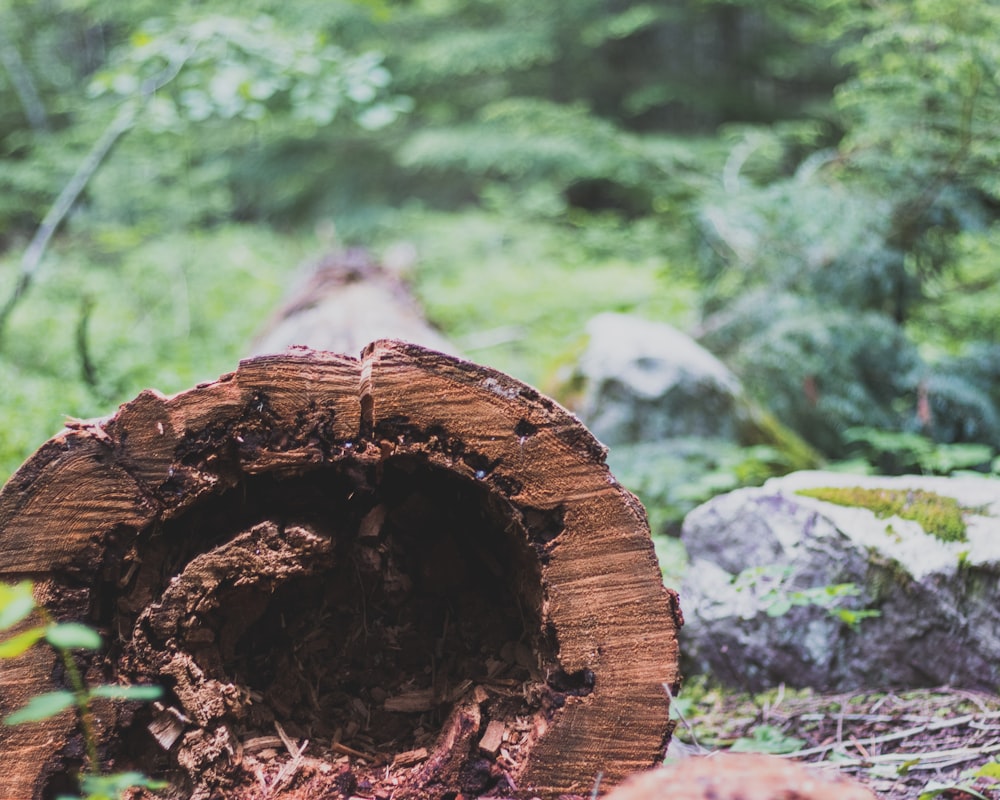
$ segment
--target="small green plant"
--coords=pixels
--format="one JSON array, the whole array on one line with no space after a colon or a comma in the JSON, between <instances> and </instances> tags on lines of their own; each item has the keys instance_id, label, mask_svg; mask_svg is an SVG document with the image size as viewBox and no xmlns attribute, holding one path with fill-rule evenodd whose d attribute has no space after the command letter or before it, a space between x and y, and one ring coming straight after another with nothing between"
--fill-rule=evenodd
<instances>
[{"instance_id":1,"label":"small green plant","mask_svg":"<svg viewBox=\"0 0 1000 800\"><path fill-rule=\"evenodd\" d=\"M967 541L964 514L974 510L962 506L953 498L922 490L900 490L854 487L820 487L798 490L797 494L844 506L868 508L880 519L894 516L918 522L927 533L947 542Z\"/></svg>"},{"instance_id":2,"label":"small green plant","mask_svg":"<svg viewBox=\"0 0 1000 800\"><path fill-rule=\"evenodd\" d=\"M88 626L73 622L61 623L54 621L46 609L35 604L32 582L22 581L16 584L0 583L0 631L5 631L24 621L35 611L42 624L30 627L0 641L0 658L8 659L18 657L37 644L43 641L55 650L63 661L70 688L43 693L31 698L23 707L10 714L2 721L6 724L14 725L45 720L70 708L75 708L86 746L88 766L92 773L99 768L99 762L91 708L92 701L98 698L139 701L158 699L162 692L159 686L125 686L112 684L87 687L72 653L76 650L98 650L102 644L99 634ZM87 800L113 800L131 787L165 788L165 784L153 780L138 772L125 772L106 775L88 774L81 776L81 788Z\"/></svg>"},{"instance_id":3,"label":"small green plant","mask_svg":"<svg viewBox=\"0 0 1000 800\"><path fill-rule=\"evenodd\" d=\"M951 797L956 793L965 794L978 800L990 800L1000 788L1000 761L994 759L976 768L966 770L961 773L960 779L956 782L930 782L919 796L919 800L928 800L942 796Z\"/></svg>"},{"instance_id":4,"label":"small green plant","mask_svg":"<svg viewBox=\"0 0 1000 800\"><path fill-rule=\"evenodd\" d=\"M767 724L761 724L754 728L750 736L737 739L729 748L730 752L750 752L771 754L776 755L793 753L802 748L805 743L803 739L787 735L778 727Z\"/></svg>"},{"instance_id":5,"label":"small green plant","mask_svg":"<svg viewBox=\"0 0 1000 800\"><path fill-rule=\"evenodd\" d=\"M779 617L785 615L793 608L813 605L821 607L831 615L856 630L863 620L879 616L880 611L869 609L854 609L843 607L842 603L848 598L860 596L861 591L855 583L841 583L803 589L792 589L787 585L792 573L791 566L766 566L749 568L738 574L733 581L737 591L752 590L757 592L760 605L769 617Z\"/></svg>"}]
</instances>

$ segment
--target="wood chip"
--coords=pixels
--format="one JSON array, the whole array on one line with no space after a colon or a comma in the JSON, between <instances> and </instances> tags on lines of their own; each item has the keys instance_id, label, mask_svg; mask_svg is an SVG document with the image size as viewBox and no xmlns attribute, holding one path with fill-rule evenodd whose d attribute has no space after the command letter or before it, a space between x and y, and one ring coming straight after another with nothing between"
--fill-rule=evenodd
<instances>
[{"instance_id":1,"label":"wood chip","mask_svg":"<svg viewBox=\"0 0 1000 800\"><path fill-rule=\"evenodd\" d=\"M494 758L499 751L504 739L505 729L504 723L498 720L491 720L486 729L478 745L481 752Z\"/></svg>"},{"instance_id":2,"label":"wood chip","mask_svg":"<svg viewBox=\"0 0 1000 800\"><path fill-rule=\"evenodd\" d=\"M276 749L283 746L282 740L277 736L259 736L245 741L243 745L245 752L250 753L255 753L267 749Z\"/></svg>"},{"instance_id":3,"label":"wood chip","mask_svg":"<svg viewBox=\"0 0 1000 800\"><path fill-rule=\"evenodd\" d=\"M484 702L489 699L489 693L482 685L476 685L473 691L472 699L476 704L480 705Z\"/></svg>"},{"instance_id":4,"label":"wood chip","mask_svg":"<svg viewBox=\"0 0 1000 800\"><path fill-rule=\"evenodd\" d=\"M371 509L360 522L357 536L361 539L378 539L386 516L386 506L379 504Z\"/></svg>"},{"instance_id":5,"label":"wood chip","mask_svg":"<svg viewBox=\"0 0 1000 800\"><path fill-rule=\"evenodd\" d=\"M471 689L473 684L471 680L463 680L452 690L448 694L448 698L449 702L454 702L460 699Z\"/></svg>"},{"instance_id":6,"label":"wood chip","mask_svg":"<svg viewBox=\"0 0 1000 800\"><path fill-rule=\"evenodd\" d=\"M180 736L184 729L184 724L178 716L168 710L164 710L149 723L148 729L160 746L165 750L169 750Z\"/></svg>"},{"instance_id":7,"label":"wood chip","mask_svg":"<svg viewBox=\"0 0 1000 800\"><path fill-rule=\"evenodd\" d=\"M415 713L433 710L439 703L432 688L403 693L386 699L384 703L384 710L407 713Z\"/></svg>"},{"instance_id":8,"label":"wood chip","mask_svg":"<svg viewBox=\"0 0 1000 800\"><path fill-rule=\"evenodd\" d=\"M295 744L287 734L282 725L276 720L274 723L275 728L281 741L284 745L290 755L294 758L298 757L304 749L305 745L300 746Z\"/></svg>"},{"instance_id":9,"label":"wood chip","mask_svg":"<svg viewBox=\"0 0 1000 800\"><path fill-rule=\"evenodd\" d=\"M373 755L366 753L345 745L338 742L332 742L330 746L330 750L337 753L358 758L365 759L369 761L374 761L375 759Z\"/></svg>"},{"instance_id":10,"label":"wood chip","mask_svg":"<svg viewBox=\"0 0 1000 800\"><path fill-rule=\"evenodd\" d=\"M403 752L396 755L393 760L392 766L401 768L410 767L427 759L429 755L429 751L424 747L412 750Z\"/></svg>"}]
</instances>

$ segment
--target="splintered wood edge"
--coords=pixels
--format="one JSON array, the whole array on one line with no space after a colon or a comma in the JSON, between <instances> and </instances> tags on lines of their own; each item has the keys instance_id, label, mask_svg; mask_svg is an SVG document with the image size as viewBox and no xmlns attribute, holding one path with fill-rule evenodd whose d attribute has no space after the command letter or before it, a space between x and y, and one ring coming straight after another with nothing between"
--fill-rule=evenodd
<instances>
[{"instance_id":1,"label":"splintered wood edge","mask_svg":"<svg viewBox=\"0 0 1000 800\"><path fill-rule=\"evenodd\" d=\"M109 536L131 535L157 520L169 518L235 482L234 472L303 471L342 459L366 444L422 454L431 462L485 485L527 515L550 513L561 521L561 529L546 542L542 566L543 620L556 630L561 667L568 674L590 669L597 678L589 695L571 697L536 741L520 788L535 787L545 795L587 794L599 773L608 788L631 772L652 766L662 755L671 731L667 686L679 684L677 634L682 621L675 593L663 587L642 505L615 480L604 463L605 450L575 416L535 390L503 373L411 344L384 339L369 345L358 359L300 348L281 355L245 359L235 372L172 397L146 390L106 421L76 423L41 446L0 491L0 580L90 580ZM0 749L9 754L7 788L16 796L33 796L40 766L37 737L53 734L42 726L0 728ZM21 662L0 661L0 713L7 713L26 698L49 688L47 669L33 679ZM228 452L197 452L198 442L220 434L234 437ZM238 423L245 423L257 439L243 442ZM462 446L442 447L442 438Z\"/></svg>"}]
</instances>

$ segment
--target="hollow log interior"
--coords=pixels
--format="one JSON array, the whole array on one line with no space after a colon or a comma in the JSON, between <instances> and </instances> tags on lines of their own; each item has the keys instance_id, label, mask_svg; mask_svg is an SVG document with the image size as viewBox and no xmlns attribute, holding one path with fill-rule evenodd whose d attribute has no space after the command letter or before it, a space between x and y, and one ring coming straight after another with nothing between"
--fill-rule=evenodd
<instances>
[{"instance_id":1,"label":"hollow log interior","mask_svg":"<svg viewBox=\"0 0 1000 800\"><path fill-rule=\"evenodd\" d=\"M131 745L117 760L144 765L188 790L234 782L234 761L271 779L292 756L275 736L278 727L294 742L306 740L316 781L371 792L387 781L397 793L421 765L433 767L437 747L455 748L441 731L463 714L476 718L463 752L466 793L482 794L511 779L536 720L561 703L560 695L588 693L594 676L567 676L557 671L553 643L543 633L538 555L529 543L521 513L481 483L462 478L412 455L378 460L350 459L297 477L247 476L231 489L142 534L130 553L144 553L141 565L125 553L115 576L133 575L117 602L114 629L137 632L124 643L119 676L146 683L170 674L176 693L166 713L198 722L198 735L168 754L145 729L153 722L154 709L138 709L120 740ZM480 734L496 719L507 733L497 753L479 753ZM262 550L270 565L253 563ZM165 585L163 576L180 576Z\"/></svg>"}]
</instances>

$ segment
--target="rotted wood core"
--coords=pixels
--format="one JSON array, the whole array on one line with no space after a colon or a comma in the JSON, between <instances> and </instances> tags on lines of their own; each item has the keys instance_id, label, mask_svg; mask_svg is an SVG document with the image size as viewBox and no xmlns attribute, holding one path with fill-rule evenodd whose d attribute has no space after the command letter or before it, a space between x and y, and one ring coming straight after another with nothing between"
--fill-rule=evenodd
<instances>
[{"instance_id":1,"label":"rotted wood core","mask_svg":"<svg viewBox=\"0 0 1000 800\"><path fill-rule=\"evenodd\" d=\"M530 545L522 514L477 483L403 455L382 461L353 458L299 477L252 476L196 511L140 534L141 563L125 556L120 568L133 577L118 603L113 627L133 631L117 667L119 677L134 682L170 681L173 702L156 708L138 708L112 741L132 744L111 756L168 778L177 797L206 796L222 788L275 785L294 758L281 739L309 744L293 775L310 783L307 797L347 791L379 796L422 795L459 777L458 789L466 796L515 793L519 763L529 752L533 731L570 697L589 694L596 680L592 671L570 676L561 671L541 621L541 580L537 553ZM480 731L490 729L489 741L480 747Z\"/></svg>"}]
</instances>

